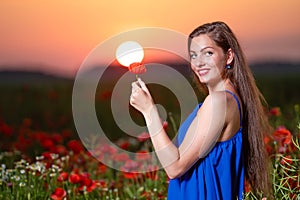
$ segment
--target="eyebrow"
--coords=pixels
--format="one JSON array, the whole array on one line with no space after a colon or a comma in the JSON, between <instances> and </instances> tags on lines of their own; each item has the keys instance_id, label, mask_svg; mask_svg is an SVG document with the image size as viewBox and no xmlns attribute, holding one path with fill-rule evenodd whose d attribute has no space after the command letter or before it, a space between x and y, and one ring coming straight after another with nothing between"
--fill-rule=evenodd
<instances>
[{"instance_id":1,"label":"eyebrow","mask_svg":"<svg viewBox=\"0 0 300 200\"><path fill-rule=\"evenodd\" d=\"M203 48L198 52L201 52L208 48L210 48L215 49L213 48L214 47L208 46ZM192 50L189 51L195 53L196 53L196 51Z\"/></svg>"}]
</instances>

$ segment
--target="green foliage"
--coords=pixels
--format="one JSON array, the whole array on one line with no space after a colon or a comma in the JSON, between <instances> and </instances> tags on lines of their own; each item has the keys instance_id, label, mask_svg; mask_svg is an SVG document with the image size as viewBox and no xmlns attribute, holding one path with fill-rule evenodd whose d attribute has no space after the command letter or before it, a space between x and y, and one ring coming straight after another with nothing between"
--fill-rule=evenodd
<instances>
[{"instance_id":1,"label":"green foliage","mask_svg":"<svg viewBox=\"0 0 300 200\"><path fill-rule=\"evenodd\" d=\"M166 199L168 180L163 170L154 170L151 174L143 173L139 174L131 173L127 174L107 167L94 158L80 146L73 147L70 142L79 142L72 116L72 103L71 99L73 82L69 80L40 84L33 83L27 84L0 84L1 95L0 102L0 155L0 199L55 199L55 194L67 199ZM271 163L270 175L272 179L272 189L275 199L300 199L300 192L300 148L299 144L300 130L299 94L295 90L299 81L294 77L279 79L284 82L278 83L277 77L257 77L259 86L269 103L273 107L270 111L270 121L275 131L264 139ZM110 109L110 100L114 84L107 81L102 88L98 88L95 98L95 107L105 132L118 145L128 142L127 148L131 151L137 151L142 150L151 151L150 141L134 141L123 133L114 122ZM156 102L162 104L168 111L168 125L167 129L171 137L175 135L180 119L178 103L173 93L166 88L153 84L149 87L155 97ZM250 188L246 187L245 199L262 199L263 195L257 197L251 192ZM132 117L138 123L143 123L139 114L131 110ZM72 174L78 175L82 181L75 183L70 179ZM65 180L59 180L63 173L67 174ZM111 155L113 160L115 155Z\"/></svg>"}]
</instances>

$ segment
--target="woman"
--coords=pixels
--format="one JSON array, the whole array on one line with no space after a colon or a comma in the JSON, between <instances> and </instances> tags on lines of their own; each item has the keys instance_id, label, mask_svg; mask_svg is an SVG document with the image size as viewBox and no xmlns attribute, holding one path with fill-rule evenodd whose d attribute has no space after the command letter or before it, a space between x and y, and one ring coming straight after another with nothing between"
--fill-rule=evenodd
<instances>
[{"instance_id":1,"label":"woman","mask_svg":"<svg viewBox=\"0 0 300 200\"><path fill-rule=\"evenodd\" d=\"M132 93L130 99L131 105L141 112L145 119L155 151L163 167L170 179L168 199L242 199L244 190L244 175L252 187L253 191L268 194L268 174L266 164L265 150L263 144L263 133L267 132L268 125L262 104L263 97L257 88L251 72L246 62L241 48L235 36L229 27L224 22L213 22L198 27L189 35L188 48L190 53L191 67L200 84L201 88L207 95L203 103L199 104L180 127L177 139L177 145L173 144L163 128L157 110L150 94L144 82L140 79L132 84Z\"/></svg>"}]
</instances>

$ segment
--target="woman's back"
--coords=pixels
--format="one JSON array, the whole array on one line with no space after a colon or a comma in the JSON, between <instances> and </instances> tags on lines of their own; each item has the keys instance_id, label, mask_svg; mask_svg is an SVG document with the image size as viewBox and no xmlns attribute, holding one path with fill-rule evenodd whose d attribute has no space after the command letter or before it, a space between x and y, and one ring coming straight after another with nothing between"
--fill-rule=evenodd
<instances>
[{"instance_id":1,"label":"woman's back","mask_svg":"<svg viewBox=\"0 0 300 200\"><path fill-rule=\"evenodd\" d=\"M244 161L242 145L242 126L233 137L225 141L217 142L210 152L203 158L198 160L183 176L175 179L171 179L169 184L168 199L238 199L242 199L244 188ZM184 138L186 132L189 126L195 117L201 105L200 103L189 116L180 128L177 140L178 146L180 145ZM237 101L240 114L240 125L242 124L241 119L241 108L237 97L229 91L226 91L234 96L235 100Z\"/></svg>"}]
</instances>

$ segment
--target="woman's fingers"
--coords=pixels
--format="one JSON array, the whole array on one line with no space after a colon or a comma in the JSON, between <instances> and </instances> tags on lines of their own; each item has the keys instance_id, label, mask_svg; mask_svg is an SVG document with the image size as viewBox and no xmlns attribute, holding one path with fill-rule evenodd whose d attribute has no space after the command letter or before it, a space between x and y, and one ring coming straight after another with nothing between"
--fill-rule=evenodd
<instances>
[{"instance_id":1,"label":"woman's fingers","mask_svg":"<svg viewBox=\"0 0 300 200\"><path fill-rule=\"evenodd\" d=\"M152 108L153 104L153 101L150 93L144 82L140 79L138 79L138 80L132 83L132 89L130 99L130 104L139 111L143 113L145 113L150 109L148 108Z\"/></svg>"},{"instance_id":2,"label":"woman's fingers","mask_svg":"<svg viewBox=\"0 0 300 200\"><path fill-rule=\"evenodd\" d=\"M150 95L150 93L147 87L143 81L139 78L138 79L138 80L132 83L132 94L140 92L141 90L147 94L148 95Z\"/></svg>"},{"instance_id":3,"label":"woman's fingers","mask_svg":"<svg viewBox=\"0 0 300 200\"><path fill-rule=\"evenodd\" d=\"M130 100L131 105L133 105L137 103L136 100L137 100L136 98L140 93L141 89L142 90L137 81L135 82L133 82L132 85L132 89L131 93Z\"/></svg>"},{"instance_id":4,"label":"woman's fingers","mask_svg":"<svg viewBox=\"0 0 300 200\"><path fill-rule=\"evenodd\" d=\"M136 91L136 90L140 89L140 86L136 83L138 82L133 82L132 85L132 92Z\"/></svg>"},{"instance_id":5,"label":"woman's fingers","mask_svg":"<svg viewBox=\"0 0 300 200\"><path fill-rule=\"evenodd\" d=\"M149 91L144 82L139 78L138 77L138 82L142 90L144 91L149 95L150 95Z\"/></svg>"}]
</instances>

